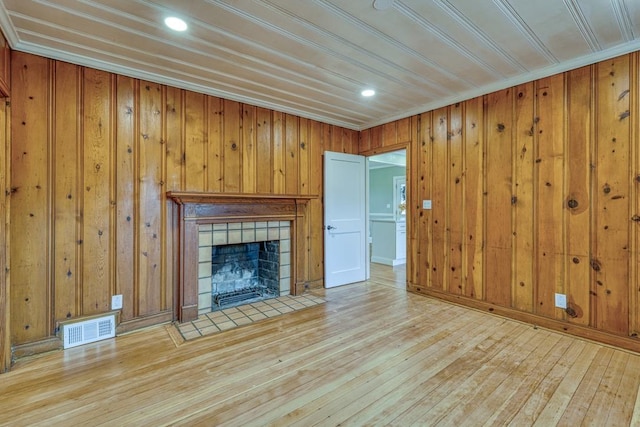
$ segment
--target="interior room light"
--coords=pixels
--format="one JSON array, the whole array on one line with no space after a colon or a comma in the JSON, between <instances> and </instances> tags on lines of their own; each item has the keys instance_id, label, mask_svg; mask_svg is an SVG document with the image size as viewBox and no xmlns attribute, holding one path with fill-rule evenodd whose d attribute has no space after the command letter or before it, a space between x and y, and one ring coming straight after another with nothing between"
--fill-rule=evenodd
<instances>
[{"instance_id":1,"label":"interior room light","mask_svg":"<svg viewBox=\"0 0 640 427\"><path fill-rule=\"evenodd\" d=\"M169 28L175 31L184 31L187 29L187 25L185 21L179 18L175 17L167 17L164 22Z\"/></svg>"},{"instance_id":2,"label":"interior room light","mask_svg":"<svg viewBox=\"0 0 640 427\"><path fill-rule=\"evenodd\" d=\"M374 95L375 95L375 90L371 89L366 89L361 92L362 97L363 96L366 97L370 97Z\"/></svg>"}]
</instances>

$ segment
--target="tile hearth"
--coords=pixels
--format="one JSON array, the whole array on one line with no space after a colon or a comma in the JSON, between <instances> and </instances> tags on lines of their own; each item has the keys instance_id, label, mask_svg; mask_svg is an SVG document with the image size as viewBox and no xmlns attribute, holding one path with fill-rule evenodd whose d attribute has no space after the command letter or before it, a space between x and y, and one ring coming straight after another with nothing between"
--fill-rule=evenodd
<instances>
[{"instance_id":1,"label":"tile hearth","mask_svg":"<svg viewBox=\"0 0 640 427\"><path fill-rule=\"evenodd\" d=\"M196 320L175 325L182 336L187 341L199 337L213 334L258 321L321 304L325 302L323 298L310 294L295 296L287 295L258 302L239 306L217 311L201 314Z\"/></svg>"}]
</instances>

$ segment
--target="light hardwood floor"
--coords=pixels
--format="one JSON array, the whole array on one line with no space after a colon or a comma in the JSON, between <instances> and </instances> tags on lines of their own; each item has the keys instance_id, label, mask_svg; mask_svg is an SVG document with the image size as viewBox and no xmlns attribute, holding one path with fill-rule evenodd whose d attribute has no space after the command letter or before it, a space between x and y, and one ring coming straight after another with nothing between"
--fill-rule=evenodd
<instances>
[{"instance_id":1,"label":"light hardwood floor","mask_svg":"<svg viewBox=\"0 0 640 427\"><path fill-rule=\"evenodd\" d=\"M173 425L234 426L267 425L400 425L487 425L542 426L565 425L624 426L638 424L638 387L640 383L640 356L488 314L405 292L403 271L374 265L371 281L317 292L328 300L325 304L177 345L165 325L140 331L111 340L19 361L10 373L0 376L0 425L145 426Z\"/></svg>"}]
</instances>

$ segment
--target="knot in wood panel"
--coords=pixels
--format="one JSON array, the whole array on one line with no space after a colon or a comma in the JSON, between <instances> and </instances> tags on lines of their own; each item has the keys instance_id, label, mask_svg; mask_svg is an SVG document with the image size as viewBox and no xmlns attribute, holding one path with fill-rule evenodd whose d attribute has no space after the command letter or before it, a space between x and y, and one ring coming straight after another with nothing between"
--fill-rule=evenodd
<instances>
[{"instance_id":1,"label":"knot in wood panel","mask_svg":"<svg viewBox=\"0 0 640 427\"><path fill-rule=\"evenodd\" d=\"M567 204L569 208L574 209L578 207L578 202L574 199L570 199Z\"/></svg>"},{"instance_id":2,"label":"knot in wood panel","mask_svg":"<svg viewBox=\"0 0 640 427\"><path fill-rule=\"evenodd\" d=\"M502 123L498 123L497 127L497 131L499 132L503 132L506 128L504 124Z\"/></svg>"},{"instance_id":3,"label":"knot in wood panel","mask_svg":"<svg viewBox=\"0 0 640 427\"><path fill-rule=\"evenodd\" d=\"M632 221L636 222L640 222L640 215L634 214L631 218Z\"/></svg>"},{"instance_id":4,"label":"knot in wood panel","mask_svg":"<svg viewBox=\"0 0 640 427\"><path fill-rule=\"evenodd\" d=\"M578 317L578 312L577 314L576 310L569 306L565 309L565 311L570 317L574 318Z\"/></svg>"},{"instance_id":5,"label":"knot in wood panel","mask_svg":"<svg viewBox=\"0 0 640 427\"><path fill-rule=\"evenodd\" d=\"M598 272L601 270L601 266L598 260L594 259L593 258L590 262L590 264L593 270L597 272Z\"/></svg>"}]
</instances>

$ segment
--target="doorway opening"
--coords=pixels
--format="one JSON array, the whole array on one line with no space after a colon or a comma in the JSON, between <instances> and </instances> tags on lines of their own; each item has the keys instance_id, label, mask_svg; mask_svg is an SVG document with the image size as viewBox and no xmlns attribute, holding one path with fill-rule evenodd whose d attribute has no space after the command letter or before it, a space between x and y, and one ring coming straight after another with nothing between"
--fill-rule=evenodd
<instances>
[{"instance_id":1,"label":"doorway opening","mask_svg":"<svg viewBox=\"0 0 640 427\"><path fill-rule=\"evenodd\" d=\"M369 257L370 269L375 269L378 274L406 277L407 237L407 180L406 149L380 154L368 157L368 227Z\"/></svg>"}]
</instances>

